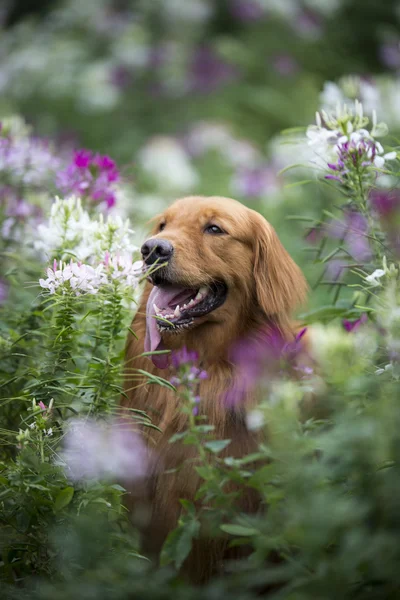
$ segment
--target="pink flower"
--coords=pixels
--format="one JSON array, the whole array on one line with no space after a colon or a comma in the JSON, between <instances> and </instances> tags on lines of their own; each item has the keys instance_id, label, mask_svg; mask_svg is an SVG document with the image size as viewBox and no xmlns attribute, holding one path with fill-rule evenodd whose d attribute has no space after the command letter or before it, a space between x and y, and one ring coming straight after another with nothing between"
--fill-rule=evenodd
<instances>
[{"instance_id":1,"label":"pink flower","mask_svg":"<svg viewBox=\"0 0 400 600\"><path fill-rule=\"evenodd\" d=\"M100 422L92 420L86 420L74 419L69 422L69 427L64 440L64 447L61 456L67 476L73 481L106 479L131 481L143 478L147 471L149 460L148 452L140 436L131 429L129 423L115 422Z\"/></svg>"},{"instance_id":2,"label":"pink flower","mask_svg":"<svg viewBox=\"0 0 400 600\"><path fill-rule=\"evenodd\" d=\"M58 171L56 183L63 194L68 195L74 194L92 201L96 204L105 204L106 208L110 208L114 206L116 202L116 189L115 184L120 180L120 175L115 163L109 156L97 154L94 157L91 152L84 149L75 152L73 160L64 170Z\"/></svg>"},{"instance_id":3,"label":"pink flower","mask_svg":"<svg viewBox=\"0 0 400 600\"><path fill-rule=\"evenodd\" d=\"M75 152L74 159L74 164L79 168L84 169L88 168L91 160L92 156L91 152L84 149Z\"/></svg>"},{"instance_id":4,"label":"pink flower","mask_svg":"<svg viewBox=\"0 0 400 600\"><path fill-rule=\"evenodd\" d=\"M345 330L349 332L357 330L360 326L368 321L368 317L366 313L363 313L360 318L357 319L352 321L345 319L341 322Z\"/></svg>"}]
</instances>

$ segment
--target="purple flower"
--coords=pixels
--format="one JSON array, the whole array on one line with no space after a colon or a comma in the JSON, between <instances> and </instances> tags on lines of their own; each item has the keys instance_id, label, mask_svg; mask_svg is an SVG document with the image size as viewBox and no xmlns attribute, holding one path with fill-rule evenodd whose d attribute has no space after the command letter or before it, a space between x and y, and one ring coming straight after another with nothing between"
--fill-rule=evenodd
<instances>
[{"instance_id":1,"label":"purple flower","mask_svg":"<svg viewBox=\"0 0 400 600\"><path fill-rule=\"evenodd\" d=\"M317 226L309 229L309 230L304 237L304 238L308 243L315 244L319 243L323 238L325 234L323 228Z\"/></svg>"},{"instance_id":2,"label":"purple flower","mask_svg":"<svg viewBox=\"0 0 400 600\"><path fill-rule=\"evenodd\" d=\"M299 66L297 62L291 55L284 53L276 55L272 58L272 65L276 72L281 75L287 77L295 75L299 70Z\"/></svg>"},{"instance_id":3,"label":"purple flower","mask_svg":"<svg viewBox=\"0 0 400 600\"><path fill-rule=\"evenodd\" d=\"M110 74L110 82L116 87L122 90L128 88L132 80L132 73L128 68L123 65L118 66L113 68Z\"/></svg>"},{"instance_id":4,"label":"purple flower","mask_svg":"<svg viewBox=\"0 0 400 600\"><path fill-rule=\"evenodd\" d=\"M203 46L196 50L192 58L190 69L190 78L191 82L190 87L192 91L208 93L213 91L225 84L229 83L237 77L238 73L236 68L223 60L209 47Z\"/></svg>"},{"instance_id":5,"label":"purple flower","mask_svg":"<svg viewBox=\"0 0 400 600\"><path fill-rule=\"evenodd\" d=\"M263 165L255 168L245 168L239 169L234 180L234 187L236 192L245 197L256 198L275 192L279 189L279 181L275 170L271 167L267 165Z\"/></svg>"},{"instance_id":6,"label":"purple flower","mask_svg":"<svg viewBox=\"0 0 400 600\"><path fill-rule=\"evenodd\" d=\"M229 4L229 9L233 17L245 23L254 22L260 19L265 16L265 13L261 3L256 0L232 0Z\"/></svg>"},{"instance_id":7,"label":"purple flower","mask_svg":"<svg viewBox=\"0 0 400 600\"><path fill-rule=\"evenodd\" d=\"M84 149L75 152L73 162L79 169L85 169L89 167L91 160L92 156L91 152Z\"/></svg>"},{"instance_id":8,"label":"purple flower","mask_svg":"<svg viewBox=\"0 0 400 600\"><path fill-rule=\"evenodd\" d=\"M323 30L323 23L321 17L317 13L310 10L303 10L296 20L292 24L296 32L300 34L303 37L316 39L322 36Z\"/></svg>"},{"instance_id":9,"label":"purple flower","mask_svg":"<svg viewBox=\"0 0 400 600\"><path fill-rule=\"evenodd\" d=\"M7 282L4 279L0 278L0 306L4 305L7 300L9 292L9 286Z\"/></svg>"},{"instance_id":10,"label":"purple flower","mask_svg":"<svg viewBox=\"0 0 400 600\"><path fill-rule=\"evenodd\" d=\"M379 52L380 58L382 62L387 68L396 70L400 68L400 45L399 40L395 42L387 42L383 44L380 48Z\"/></svg>"},{"instance_id":11,"label":"purple flower","mask_svg":"<svg viewBox=\"0 0 400 600\"><path fill-rule=\"evenodd\" d=\"M336 282L340 280L343 276L345 267L346 268L347 264L344 260L338 259L330 259L327 264L325 274L329 280Z\"/></svg>"},{"instance_id":12,"label":"purple flower","mask_svg":"<svg viewBox=\"0 0 400 600\"><path fill-rule=\"evenodd\" d=\"M48 141L40 138L19 137L15 138L9 136L5 137L0 137L0 175L10 186L27 186L41 189L41 188L49 186L53 179L56 171L60 165L60 161L54 154L49 146Z\"/></svg>"},{"instance_id":13,"label":"purple flower","mask_svg":"<svg viewBox=\"0 0 400 600\"><path fill-rule=\"evenodd\" d=\"M400 208L400 190L398 189L389 190L385 189L375 189L370 192L369 201L372 207L378 214L382 218L391 218L394 214L399 212Z\"/></svg>"},{"instance_id":14,"label":"purple flower","mask_svg":"<svg viewBox=\"0 0 400 600\"><path fill-rule=\"evenodd\" d=\"M341 322L345 330L349 332L357 330L359 326L367 322L368 321L368 317L366 313L363 313L360 318L356 319L357 320L352 321L345 319Z\"/></svg>"},{"instance_id":15,"label":"purple flower","mask_svg":"<svg viewBox=\"0 0 400 600\"><path fill-rule=\"evenodd\" d=\"M72 162L63 170L57 174L57 185L64 195L70 195L74 194L88 199L96 204L104 203L108 209L114 206L116 201L115 188L115 184L120 178L119 172L114 161L106 155L97 154L93 157L92 152L82 149L75 152Z\"/></svg>"},{"instance_id":16,"label":"purple flower","mask_svg":"<svg viewBox=\"0 0 400 600\"><path fill-rule=\"evenodd\" d=\"M141 438L131 430L129 424L120 422L102 423L91 420L84 420L74 419L69 422L69 427L64 439L64 448L61 454L62 463L67 475L71 480L76 481L97 479L120 480L132 481L144 477L148 468L149 456Z\"/></svg>"},{"instance_id":17,"label":"purple flower","mask_svg":"<svg viewBox=\"0 0 400 600\"><path fill-rule=\"evenodd\" d=\"M325 231L327 235L334 238L341 239L346 245L351 255L358 261L368 261L371 257L371 251L368 239L368 224L366 218L359 212L352 210L345 211L343 220L336 219L327 224Z\"/></svg>"},{"instance_id":18,"label":"purple flower","mask_svg":"<svg viewBox=\"0 0 400 600\"><path fill-rule=\"evenodd\" d=\"M184 347L181 350L175 351L171 354L171 358L173 366L177 369L185 365L196 363L198 359L198 355L196 351L191 351Z\"/></svg>"},{"instance_id":19,"label":"purple flower","mask_svg":"<svg viewBox=\"0 0 400 600\"><path fill-rule=\"evenodd\" d=\"M185 347L178 351L174 351L171 355L172 363L178 373L170 378L170 382L176 387L183 385L193 393L197 390L199 382L208 378L208 375L206 371L199 368L197 364L198 358L197 352L191 351Z\"/></svg>"},{"instance_id":20,"label":"purple flower","mask_svg":"<svg viewBox=\"0 0 400 600\"><path fill-rule=\"evenodd\" d=\"M235 374L233 383L226 396L225 400L228 405L233 406L243 401L247 394L253 390L263 377L277 375L292 370L299 370L297 363L299 355L304 352L303 339L307 328L302 329L290 343L283 338L281 332L276 328L260 330L248 338L240 341L232 348L230 359L235 367Z\"/></svg>"}]
</instances>

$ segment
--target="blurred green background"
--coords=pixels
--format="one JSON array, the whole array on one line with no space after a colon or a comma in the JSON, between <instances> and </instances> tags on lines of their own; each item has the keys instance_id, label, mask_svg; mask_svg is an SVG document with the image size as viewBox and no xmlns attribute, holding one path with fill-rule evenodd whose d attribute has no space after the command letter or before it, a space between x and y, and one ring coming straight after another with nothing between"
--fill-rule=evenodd
<instances>
[{"instance_id":1,"label":"blurred green background","mask_svg":"<svg viewBox=\"0 0 400 600\"><path fill-rule=\"evenodd\" d=\"M314 185L309 171L296 170L282 175L281 170L292 163L306 162L307 142L293 147L280 137L281 130L308 126L321 106L333 109L337 99L360 97L368 113L374 108L395 137L400 128L400 2L394 0L120 0L8 0L0 8L2 28L0 40L0 115L21 114L33 127L36 134L54 139L62 147L84 147L110 155L124 172L127 194L116 209L132 218L135 227L142 236L142 224L174 198L190 193L230 195L261 211L276 227L283 241L305 271L311 285L320 278L320 268L315 269L310 251L304 253L306 228L303 222L286 218L291 215L315 217L334 205L335 195L331 187ZM311 305L322 303L324 290L311 297ZM298 187L299 180L309 183Z\"/></svg>"}]
</instances>

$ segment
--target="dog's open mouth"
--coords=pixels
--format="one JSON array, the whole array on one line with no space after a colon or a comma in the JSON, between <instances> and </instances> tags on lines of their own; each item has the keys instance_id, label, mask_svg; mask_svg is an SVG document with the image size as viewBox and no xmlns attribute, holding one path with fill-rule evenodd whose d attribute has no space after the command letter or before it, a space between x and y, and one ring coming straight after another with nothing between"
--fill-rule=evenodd
<instances>
[{"instance_id":1,"label":"dog's open mouth","mask_svg":"<svg viewBox=\"0 0 400 600\"><path fill-rule=\"evenodd\" d=\"M180 287L172 285L166 285L156 286L151 294L153 303L152 310L157 322L158 328L162 331L178 332L183 329L191 326L196 318L203 317L217 308L222 305L225 300L227 289L225 284L219 282L193 289Z\"/></svg>"},{"instance_id":2,"label":"dog's open mouth","mask_svg":"<svg viewBox=\"0 0 400 600\"><path fill-rule=\"evenodd\" d=\"M178 333L195 325L196 320L215 310L224 303L227 295L227 286L221 282L214 282L210 285L197 288L188 288L164 282L154 286L148 300L147 307L147 321L145 350L149 352L160 350L161 336L162 332ZM164 363L159 356L160 364Z\"/></svg>"}]
</instances>

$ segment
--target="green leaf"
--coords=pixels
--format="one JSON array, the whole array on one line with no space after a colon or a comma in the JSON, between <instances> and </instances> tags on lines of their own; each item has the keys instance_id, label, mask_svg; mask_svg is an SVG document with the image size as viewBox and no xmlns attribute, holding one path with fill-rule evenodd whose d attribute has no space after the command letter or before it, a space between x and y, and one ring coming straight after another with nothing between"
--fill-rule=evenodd
<instances>
[{"instance_id":1,"label":"green leaf","mask_svg":"<svg viewBox=\"0 0 400 600\"><path fill-rule=\"evenodd\" d=\"M315 310L299 315L299 319L303 322L309 324L320 321L324 322L328 322L334 319L339 317L346 318L359 317L359 310L351 308L342 307L336 306L324 306Z\"/></svg>"},{"instance_id":2,"label":"green leaf","mask_svg":"<svg viewBox=\"0 0 400 600\"><path fill-rule=\"evenodd\" d=\"M73 497L74 493L74 488L70 486L68 486L59 492L59 493L56 497L54 504L54 511L57 512L61 511L64 508L70 503Z\"/></svg>"},{"instance_id":3,"label":"green leaf","mask_svg":"<svg viewBox=\"0 0 400 600\"><path fill-rule=\"evenodd\" d=\"M229 445L231 441L230 439L225 439L227 440L215 440L209 441L204 444L205 449L206 448L215 454L219 453L220 452Z\"/></svg>"},{"instance_id":4,"label":"green leaf","mask_svg":"<svg viewBox=\"0 0 400 600\"><path fill-rule=\"evenodd\" d=\"M201 466L195 467L196 472L204 479L206 480L210 478L209 477L213 475L213 471L211 467L206 465L205 466Z\"/></svg>"},{"instance_id":5,"label":"green leaf","mask_svg":"<svg viewBox=\"0 0 400 600\"><path fill-rule=\"evenodd\" d=\"M190 501L186 499L180 499L180 503L182 506L187 512L191 517L195 517L195 508L194 504Z\"/></svg>"},{"instance_id":6,"label":"green leaf","mask_svg":"<svg viewBox=\"0 0 400 600\"><path fill-rule=\"evenodd\" d=\"M200 529L200 523L196 520L191 520L179 526L169 534L162 548L160 562L162 566L173 563L177 569L179 569L189 554L192 547L192 540L198 537Z\"/></svg>"},{"instance_id":7,"label":"green leaf","mask_svg":"<svg viewBox=\"0 0 400 600\"><path fill-rule=\"evenodd\" d=\"M233 524L228 524L226 525L221 525L220 528L223 531L229 534L236 536L252 536L261 534L257 529Z\"/></svg>"}]
</instances>

